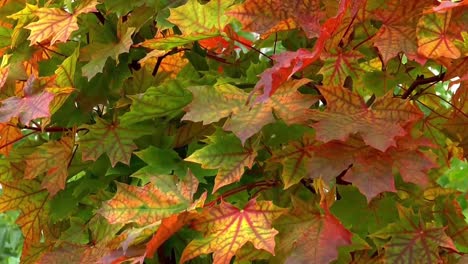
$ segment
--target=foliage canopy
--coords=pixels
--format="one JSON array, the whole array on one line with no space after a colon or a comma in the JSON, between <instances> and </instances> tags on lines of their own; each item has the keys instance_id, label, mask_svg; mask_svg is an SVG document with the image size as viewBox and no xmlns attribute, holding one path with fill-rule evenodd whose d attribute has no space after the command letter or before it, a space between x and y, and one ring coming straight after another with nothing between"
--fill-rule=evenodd
<instances>
[{"instance_id":1,"label":"foliage canopy","mask_svg":"<svg viewBox=\"0 0 468 264\"><path fill-rule=\"evenodd\" d=\"M269 263L468 263L468 243L468 132L468 1L388 0L288 0L137 0L133 1L113 0L0 0L0 162L0 212L18 210L17 222L25 239L20 263L120 263L128 261L154 263L245 263L265 261Z\"/></svg>"}]
</instances>

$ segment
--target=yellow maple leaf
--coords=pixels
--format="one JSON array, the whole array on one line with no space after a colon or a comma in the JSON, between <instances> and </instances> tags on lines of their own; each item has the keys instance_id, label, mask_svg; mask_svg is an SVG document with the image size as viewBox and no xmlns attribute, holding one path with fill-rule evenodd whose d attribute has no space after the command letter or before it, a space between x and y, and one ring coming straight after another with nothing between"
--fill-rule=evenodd
<instances>
[{"instance_id":1,"label":"yellow maple leaf","mask_svg":"<svg viewBox=\"0 0 468 264\"><path fill-rule=\"evenodd\" d=\"M35 44L35 43L50 39L50 45L53 45L56 41L65 42L69 39L72 32L78 29L77 19L78 15L95 11L97 2L96 0L87 0L78 6L72 14L58 8L39 8L33 11L33 14L39 18L38 21L30 23L26 26L24 28L31 30L30 36L28 38L31 42L30 46Z\"/></svg>"}]
</instances>

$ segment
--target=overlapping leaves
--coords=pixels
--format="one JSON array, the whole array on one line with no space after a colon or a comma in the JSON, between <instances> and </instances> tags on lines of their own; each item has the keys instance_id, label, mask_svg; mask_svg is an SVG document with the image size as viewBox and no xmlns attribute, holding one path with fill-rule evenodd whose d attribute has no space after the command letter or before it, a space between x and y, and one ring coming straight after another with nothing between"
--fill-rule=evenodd
<instances>
[{"instance_id":1,"label":"overlapping leaves","mask_svg":"<svg viewBox=\"0 0 468 264\"><path fill-rule=\"evenodd\" d=\"M19 210L18 223L26 239L20 263L108 263L141 262L154 256L161 263L200 261L219 263L264 261L270 263L394 263L463 263L468 252L466 185L464 174L467 152L467 44L466 1L401 1L322 0L172 1L163 0L141 1L64 0L31 2L7 0L0 2L0 183L0 211Z\"/></svg>"}]
</instances>

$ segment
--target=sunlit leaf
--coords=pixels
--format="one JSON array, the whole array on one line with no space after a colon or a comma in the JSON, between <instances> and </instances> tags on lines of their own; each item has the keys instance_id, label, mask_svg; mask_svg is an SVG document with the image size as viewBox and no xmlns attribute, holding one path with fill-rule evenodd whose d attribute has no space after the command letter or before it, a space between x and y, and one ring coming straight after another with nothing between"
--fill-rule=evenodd
<instances>
[{"instance_id":1,"label":"sunlit leaf","mask_svg":"<svg viewBox=\"0 0 468 264\"><path fill-rule=\"evenodd\" d=\"M184 250L182 254L181 264L199 255L213 253L213 263L218 264L225 263L229 263L231 259L236 253L245 243L250 242L258 249L263 249L274 255L275 243L274 237L278 232L272 226L272 221L284 213L284 209L278 207L267 201L257 201L253 198L243 209L239 209L228 203L222 201L220 205L204 209L199 217L194 221L192 226L204 234L203 238L192 240Z\"/></svg>"},{"instance_id":2,"label":"sunlit leaf","mask_svg":"<svg viewBox=\"0 0 468 264\"><path fill-rule=\"evenodd\" d=\"M49 117L50 113L49 104L53 100L54 96L52 93L45 91L40 92L36 94L31 94L25 91L25 96L21 98L17 97L11 97L0 102L0 123L5 123L11 120L11 118L18 117L20 122L24 124L29 124L33 120L39 118ZM25 89L29 89L26 86Z\"/></svg>"},{"instance_id":3,"label":"sunlit leaf","mask_svg":"<svg viewBox=\"0 0 468 264\"><path fill-rule=\"evenodd\" d=\"M455 37L452 32L449 31L452 11L447 12L442 14L436 13L424 15L420 20L417 28L418 46L418 52L427 57L434 58L445 57L454 59L459 58L461 54L459 49L453 43Z\"/></svg>"},{"instance_id":4,"label":"sunlit leaf","mask_svg":"<svg viewBox=\"0 0 468 264\"><path fill-rule=\"evenodd\" d=\"M13 147L12 143L21 138L22 136L21 130L17 127L9 123L0 123L0 154L7 156Z\"/></svg>"},{"instance_id":5,"label":"sunlit leaf","mask_svg":"<svg viewBox=\"0 0 468 264\"><path fill-rule=\"evenodd\" d=\"M46 188L52 196L56 194L59 191L65 188L65 183L68 176L68 169L72 153L73 145L73 139L69 137L65 137L58 141L51 141L44 144L37 148L35 152L26 157L26 168L24 177L27 179L31 179L35 178L43 173L47 173L42 181L42 187Z\"/></svg>"},{"instance_id":6,"label":"sunlit leaf","mask_svg":"<svg viewBox=\"0 0 468 264\"><path fill-rule=\"evenodd\" d=\"M255 150L250 147L243 147L238 139L233 134L225 134L219 131L213 135L208 137L206 141L207 145L203 148L196 151L185 160L202 164L202 168L213 169L219 169L215 179L215 184L213 188L213 192L226 185L239 181L245 170L245 167L251 168L254 160L257 154Z\"/></svg>"},{"instance_id":7,"label":"sunlit leaf","mask_svg":"<svg viewBox=\"0 0 468 264\"><path fill-rule=\"evenodd\" d=\"M81 14L96 11L95 7L98 2L95 0L87 0L82 2L73 14L67 12L58 8L39 8L31 12L40 19L39 20L28 24L25 28L31 30L31 33L28 39L31 41L31 45L50 39L50 45L53 45L56 41L65 42L69 39L71 34L79 28L77 22L77 16Z\"/></svg>"},{"instance_id":8,"label":"sunlit leaf","mask_svg":"<svg viewBox=\"0 0 468 264\"><path fill-rule=\"evenodd\" d=\"M228 22L228 17L224 14L224 10L232 4L232 0L219 0L211 1L203 5L196 0L189 0L187 3L179 7L170 9L170 15L168 19L170 22L178 26L185 35L190 35L194 33L198 33L218 31L222 31L224 27Z\"/></svg>"},{"instance_id":9,"label":"sunlit leaf","mask_svg":"<svg viewBox=\"0 0 468 264\"><path fill-rule=\"evenodd\" d=\"M193 175L181 181L177 181L176 177L171 175L156 175L150 178L150 182L142 187L135 186L118 183L117 185L118 189L116 195L102 206L99 212L102 215L112 224L119 223L127 223L134 222L140 225L147 225L161 220L172 215L185 211L191 206L192 201L192 197L198 186L198 182Z\"/></svg>"},{"instance_id":10,"label":"sunlit leaf","mask_svg":"<svg viewBox=\"0 0 468 264\"><path fill-rule=\"evenodd\" d=\"M320 20L324 18L324 12L321 11L320 2L315 0L299 1L295 0L291 1L270 0L262 1L250 0L229 10L228 14L238 19L246 30L257 32L261 34L268 32L273 28L277 30L284 30L293 29L297 27L301 27L309 38L316 37L320 34Z\"/></svg>"}]
</instances>

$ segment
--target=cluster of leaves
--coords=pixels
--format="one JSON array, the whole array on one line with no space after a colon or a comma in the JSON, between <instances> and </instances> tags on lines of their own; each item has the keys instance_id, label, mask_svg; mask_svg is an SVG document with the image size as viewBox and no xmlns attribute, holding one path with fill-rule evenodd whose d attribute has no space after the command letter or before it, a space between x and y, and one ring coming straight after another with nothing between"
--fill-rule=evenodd
<instances>
[{"instance_id":1,"label":"cluster of leaves","mask_svg":"<svg viewBox=\"0 0 468 264\"><path fill-rule=\"evenodd\" d=\"M245 0L137 0L133 1L113 0L0 0L0 181L3 191L0 197L0 212L19 210L18 223L25 240L20 263L121 263L126 261L156 263L243 263L266 261L273 263L468 263L468 176L466 159L468 152L468 22L467 1L391 0Z\"/></svg>"}]
</instances>

